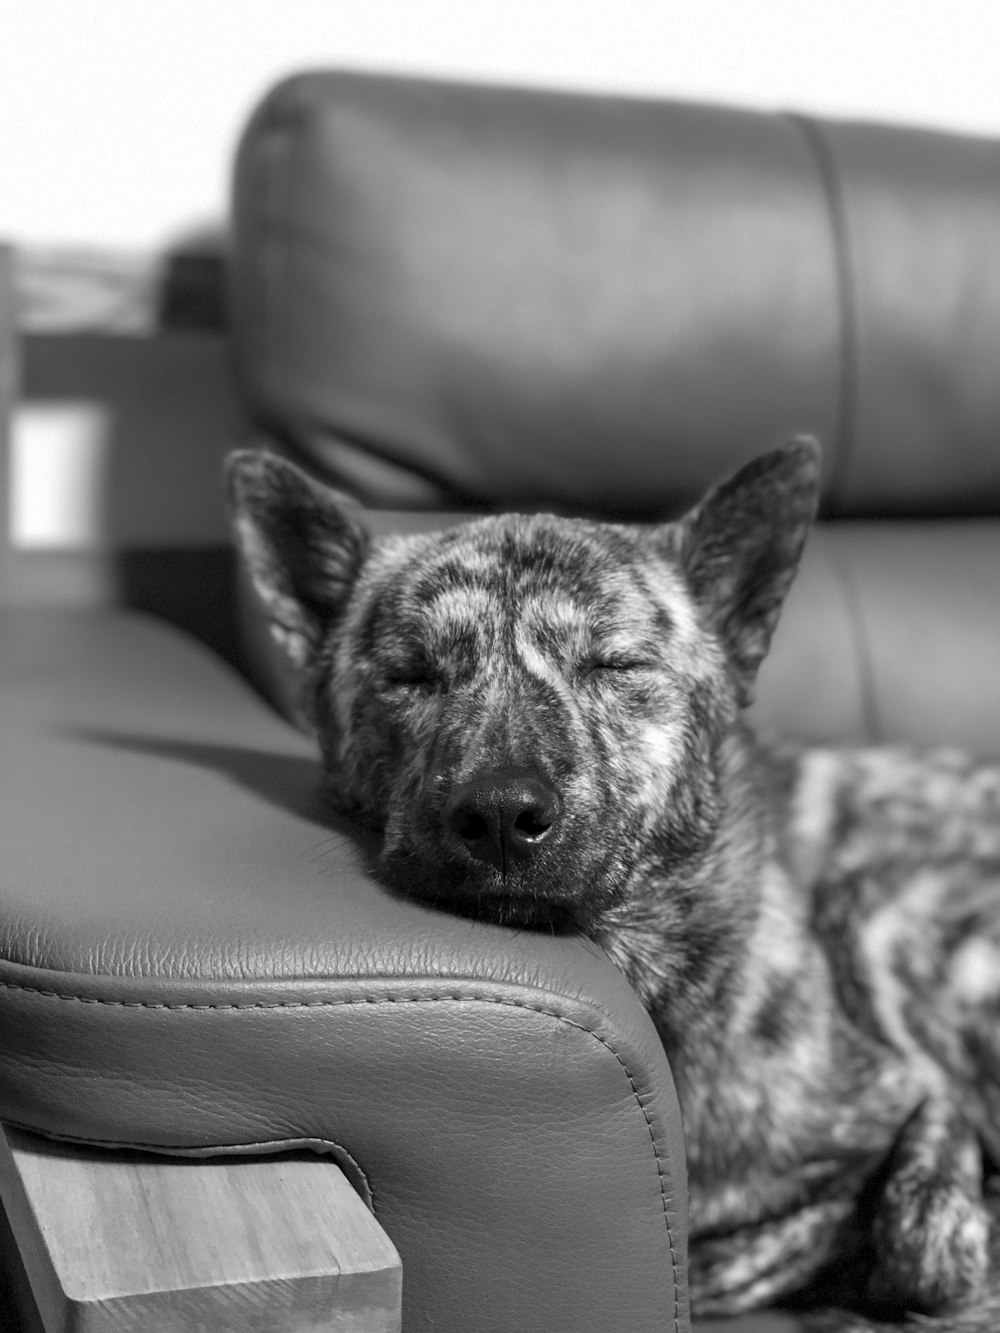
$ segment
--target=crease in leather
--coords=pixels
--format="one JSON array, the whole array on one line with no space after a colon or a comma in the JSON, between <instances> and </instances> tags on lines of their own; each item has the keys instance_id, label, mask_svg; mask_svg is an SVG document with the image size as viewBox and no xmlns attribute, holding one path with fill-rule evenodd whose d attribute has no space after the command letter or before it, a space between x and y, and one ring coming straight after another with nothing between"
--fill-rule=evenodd
<instances>
[{"instance_id":1,"label":"crease in leather","mask_svg":"<svg viewBox=\"0 0 1000 1333\"><path fill-rule=\"evenodd\" d=\"M83 996L19 982L0 979L0 988L33 994L45 998L108 1007L179 1011L194 1011L332 1008L352 1006L395 1004L421 1004L451 1002L481 1003L535 1012L562 1023L597 1040L615 1059L628 1081L635 1102L645 1122L657 1170L663 1216L671 1259L675 1332L679 1333L681 1326L678 1255L671 1222L666 1172L655 1130L632 1073L620 1052L596 1030L572 1019L550 1007L512 998L450 992L426 995L340 997L336 999L291 1001L227 1001L218 1003L125 1000L96 996ZM669 1158L669 1147L663 1143L664 1154ZM121 1147L137 1147L135 1143L115 1145Z\"/></svg>"},{"instance_id":2,"label":"crease in leather","mask_svg":"<svg viewBox=\"0 0 1000 1333\"><path fill-rule=\"evenodd\" d=\"M437 469L426 459L408 456L409 444L341 428L331 431L327 423L317 419L312 424L317 436L322 432L325 444L343 444L361 454L366 460L370 459L385 464L429 486L428 499L438 506L458 506L478 508L482 512L495 512L494 508L484 501L456 489L443 470ZM339 485L345 484L343 469L335 469L330 458L325 457L322 465L331 472L328 479ZM314 470L318 470L316 460L310 453L293 444L293 451ZM362 496L362 501L377 505L379 498L369 484L367 496ZM359 493L361 488L354 483L351 493Z\"/></svg>"},{"instance_id":3,"label":"crease in leather","mask_svg":"<svg viewBox=\"0 0 1000 1333\"><path fill-rule=\"evenodd\" d=\"M267 225L263 230L263 251L271 260L264 264L264 287L271 292L257 318L262 325L261 341L273 349L273 363L280 373L271 377L274 384L287 385L292 378L292 302L294 287L291 276L293 237L287 223L281 226ZM413 451L392 441L337 428L334 438L419 479L432 488L439 499L450 497L455 503L465 499L454 491L445 474L413 456ZM295 106L291 114L282 114L279 108L267 108L271 118L269 127L276 153L282 161L284 170L273 172L275 197L281 196L281 216L286 219L297 215L294 205L297 188L296 150L301 148L303 140L298 121L302 118L302 108ZM288 451L315 470L315 459L295 441L280 413L269 410L265 397L259 406L262 423L281 440ZM328 422L316 418L311 424L320 433L328 430ZM285 394L279 388L277 395L279 402ZM278 312L268 321L267 312ZM298 90L291 86L288 91L293 94Z\"/></svg>"},{"instance_id":4,"label":"crease in leather","mask_svg":"<svg viewBox=\"0 0 1000 1333\"><path fill-rule=\"evenodd\" d=\"M257 209L253 213L256 251L261 255L260 268L263 275L261 299L255 299L249 314L250 327L254 329L255 346L251 356L274 364L279 370L279 380L287 378L291 358L289 334L292 285L290 279L291 241L270 224L270 215L283 209L287 216L292 195L292 148L295 138L286 133L280 116L272 113L260 118L260 143L254 147L254 157L269 156L280 162L280 169L258 170L255 174L255 183L260 175L264 176L266 190ZM247 301L248 284L233 284L233 296L241 301Z\"/></svg>"},{"instance_id":5,"label":"crease in leather","mask_svg":"<svg viewBox=\"0 0 1000 1333\"><path fill-rule=\"evenodd\" d=\"M273 335L276 352L276 363L281 369L281 380L287 383L292 360L291 349L291 310L293 285L291 279L292 246L290 236L268 225L267 233L274 236L273 245L276 256L275 263L270 270L272 281L277 289L277 301L267 303L281 313L281 320ZM299 140L298 136L286 136L284 146L280 141L280 127L275 127L278 150L284 159L284 171L278 175L275 190L283 195L282 202L285 216L289 215L295 191L295 148Z\"/></svg>"},{"instance_id":6,"label":"crease in leather","mask_svg":"<svg viewBox=\"0 0 1000 1333\"><path fill-rule=\"evenodd\" d=\"M839 325L839 362L836 441L830 468L829 481L824 508L831 515L841 510L856 443L859 369L859 320L857 294L857 275L844 188L836 158L822 122L814 117L788 112L784 117L800 134L814 163L823 190L833 250L837 285Z\"/></svg>"}]
</instances>

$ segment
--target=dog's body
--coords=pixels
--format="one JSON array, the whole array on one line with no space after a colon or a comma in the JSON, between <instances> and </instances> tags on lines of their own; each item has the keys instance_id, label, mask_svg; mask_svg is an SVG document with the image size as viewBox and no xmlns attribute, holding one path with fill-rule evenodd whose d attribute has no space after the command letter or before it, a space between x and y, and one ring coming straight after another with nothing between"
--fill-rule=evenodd
<instances>
[{"instance_id":1,"label":"dog's body","mask_svg":"<svg viewBox=\"0 0 1000 1333\"><path fill-rule=\"evenodd\" d=\"M230 472L237 534L274 631L300 673L332 795L383 831L385 872L403 890L457 910L512 924L584 931L603 944L652 1013L671 1061L683 1115L690 1182L692 1303L698 1313L741 1311L789 1298L855 1306L895 1319L912 1310L942 1315L942 1330L1000 1327L990 1205L982 1184L1000 1144L1000 772L946 752L796 750L755 739L742 718L815 509L819 455L802 440L750 464L677 523L646 529L535 516L486 518L445 533L370 542L345 504L287 464L263 455L236 455Z\"/></svg>"},{"instance_id":2,"label":"dog's body","mask_svg":"<svg viewBox=\"0 0 1000 1333\"><path fill-rule=\"evenodd\" d=\"M739 968L732 970L735 950L724 950L715 983L682 999L658 982L652 934L629 921L606 942L650 1008L667 1045L683 1109L691 1184L692 1289L695 1308L732 1311L783 1297L817 1279L829 1298L892 1313L958 1308L986 1296L990 1226L983 1191L986 1157L994 1161L1000 1123L1000 1037L995 1020L1000 993L1000 773L948 752L789 750L755 743L744 754L761 838ZM727 911L725 887L714 898L714 911ZM999 1306L980 1326L995 1328ZM753 866L743 842L739 860Z\"/></svg>"}]
</instances>

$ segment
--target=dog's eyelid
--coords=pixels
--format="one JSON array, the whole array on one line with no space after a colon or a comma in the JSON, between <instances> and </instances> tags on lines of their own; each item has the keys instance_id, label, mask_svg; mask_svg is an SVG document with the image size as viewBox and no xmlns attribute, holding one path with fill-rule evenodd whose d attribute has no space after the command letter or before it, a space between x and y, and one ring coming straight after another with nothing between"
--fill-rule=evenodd
<instances>
[{"instance_id":1,"label":"dog's eyelid","mask_svg":"<svg viewBox=\"0 0 1000 1333\"><path fill-rule=\"evenodd\" d=\"M436 669L429 661L412 661L388 665L381 671L384 688L404 688L429 690L443 688L446 682L440 670Z\"/></svg>"},{"instance_id":2,"label":"dog's eyelid","mask_svg":"<svg viewBox=\"0 0 1000 1333\"><path fill-rule=\"evenodd\" d=\"M579 670L586 675L598 672L615 672L624 673L652 668L654 664L648 657L638 653L608 652L599 652L591 655L580 663Z\"/></svg>"},{"instance_id":3,"label":"dog's eyelid","mask_svg":"<svg viewBox=\"0 0 1000 1333\"><path fill-rule=\"evenodd\" d=\"M387 679L384 684L383 689L386 694L407 694L417 696L421 695L426 696L443 694L447 692L447 683L441 678L403 679L396 679Z\"/></svg>"}]
</instances>

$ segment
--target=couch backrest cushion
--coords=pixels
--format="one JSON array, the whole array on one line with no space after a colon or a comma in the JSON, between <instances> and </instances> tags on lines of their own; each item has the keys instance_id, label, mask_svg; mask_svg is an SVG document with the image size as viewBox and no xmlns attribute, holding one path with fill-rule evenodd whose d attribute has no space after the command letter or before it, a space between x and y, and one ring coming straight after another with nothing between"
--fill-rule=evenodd
<instances>
[{"instance_id":1,"label":"couch backrest cushion","mask_svg":"<svg viewBox=\"0 0 1000 1333\"><path fill-rule=\"evenodd\" d=\"M1000 144L988 140L712 107L318 72L292 78L268 95L244 135L236 170L234 297L240 365L260 427L370 504L401 508L486 504L651 515L685 504L719 473L798 430L815 431L827 445L827 508L840 512L962 513L995 510L1000 496L1000 373Z\"/></svg>"}]
</instances>

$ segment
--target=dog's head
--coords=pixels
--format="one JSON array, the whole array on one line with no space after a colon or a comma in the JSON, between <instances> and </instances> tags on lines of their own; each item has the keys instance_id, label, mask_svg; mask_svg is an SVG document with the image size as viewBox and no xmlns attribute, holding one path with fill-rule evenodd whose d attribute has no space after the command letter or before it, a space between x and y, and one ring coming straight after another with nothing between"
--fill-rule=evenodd
<instances>
[{"instance_id":1,"label":"dog's head","mask_svg":"<svg viewBox=\"0 0 1000 1333\"><path fill-rule=\"evenodd\" d=\"M230 499L237 538L273 631L302 679L306 707L320 742L331 793L384 831L384 870L401 889L464 911L508 922L595 930L604 912L623 903L638 867L652 856L666 871L703 852L719 824L719 748L751 693L815 510L819 447L806 438L751 462L676 522L650 527L517 515L482 518L442 532L371 540L353 504L273 455L241 451L228 460Z\"/></svg>"}]
</instances>

